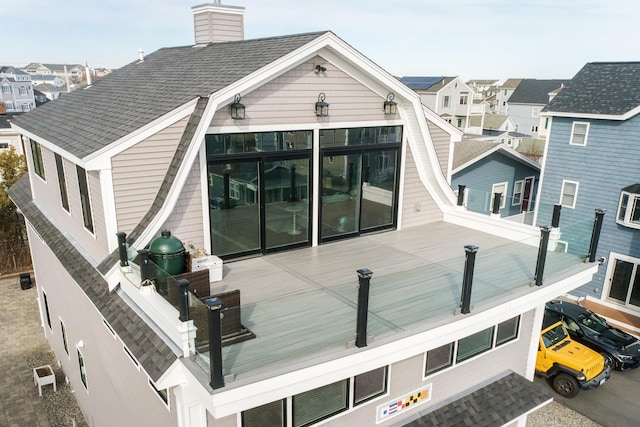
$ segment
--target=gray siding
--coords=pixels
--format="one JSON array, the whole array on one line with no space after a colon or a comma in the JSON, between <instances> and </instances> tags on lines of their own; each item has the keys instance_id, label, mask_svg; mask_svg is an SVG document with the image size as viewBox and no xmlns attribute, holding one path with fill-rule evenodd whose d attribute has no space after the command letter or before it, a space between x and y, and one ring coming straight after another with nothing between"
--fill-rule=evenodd
<instances>
[{"instance_id":1,"label":"gray siding","mask_svg":"<svg viewBox=\"0 0 640 427\"><path fill-rule=\"evenodd\" d=\"M467 209L474 212L485 213L490 213L490 204L492 196L492 184L508 182L507 194L503 195L506 199L504 208L500 210L500 215L504 217L519 214L521 210L521 205L512 206L514 186L515 181L533 176L537 184L539 174L537 170L521 163L498 152L495 152L453 175L451 182L452 188L458 189L458 185L465 185L468 196ZM535 201L535 191L530 201Z\"/></svg>"},{"instance_id":2,"label":"gray siding","mask_svg":"<svg viewBox=\"0 0 640 427\"><path fill-rule=\"evenodd\" d=\"M52 327L48 326L43 312L45 336L69 381L89 425L99 427L134 425L139 426L177 426L175 409L169 409L149 385L147 375L143 370L139 370L124 350L122 341L112 335L103 322L103 318L92 303L59 263L53 253L30 231L29 239L34 261L34 268L41 306L44 311L42 289L46 292ZM83 385L80 378L76 345L81 340L85 343L81 349L86 365L87 389ZM69 355L64 351L61 333L60 318L64 322L69 350ZM46 274L47 280L37 280ZM173 400L170 408L176 408ZM42 288L42 282L47 284Z\"/></svg>"},{"instance_id":3,"label":"gray siding","mask_svg":"<svg viewBox=\"0 0 640 427\"><path fill-rule=\"evenodd\" d=\"M119 154L112 159L112 173L118 231L129 234L147 212L154 200L162 183L182 134L188 121L188 117L183 119Z\"/></svg>"},{"instance_id":4,"label":"gray siding","mask_svg":"<svg viewBox=\"0 0 640 427\"><path fill-rule=\"evenodd\" d=\"M449 158L453 155L451 151L451 136L431 122L427 121L429 132L430 133L443 176L448 179L447 173Z\"/></svg>"},{"instance_id":5,"label":"gray siding","mask_svg":"<svg viewBox=\"0 0 640 427\"><path fill-rule=\"evenodd\" d=\"M315 57L283 74L261 87L247 94L242 94L241 102L246 106L246 118L242 121L241 126L284 124L310 124L309 127L317 127L319 123L327 123L335 121L363 121L386 120L383 109L384 98L374 93L368 88L327 61L319 57ZM238 126L238 122L231 119L228 104L219 108L212 121L211 126ZM329 103L329 118L318 118L315 114L315 105L321 92L326 95L325 102ZM316 64L321 64L328 69L325 73L315 74L314 69Z\"/></svg>"},{"instance_id":6,"label":"gray siding","mask_svg":"<svg viewBox=\"0 0 640 427\"><path fill-rule=\"evenodd\" d=\"M70 207L70 212L65 211L62 205L54 153L41 145L42 154L45 172L46 182L30 171L34 197L43 211L59 226L72 236L73 240L83 247L87 254L97 263L108 254L103 205L100 183L99 172L95 171L87 171L87 176L94 228L93 234L84 227L84 223L77 176L76 165L63 158L63 163ZM25 144L29 169L34 171L30 144Z\"/></svg>"},{"instance_id":7,"label":"gray siding","mask_svg":"<svg viewBox=\"0 0 640 427\"><path fill-rule=\"evenodd\" d=\"M508 114L517 126L517 132L525 134L534 137L538 138L538 132L531 132L531 126L539 126L540 122L540 114L536 117L532 116L533 107L537 107L540 112L545 105L533 104L513 104L509 103L508 108Z\"/></svg>"},{"instance_id":8,"label":"gray siding","mask_svg":"<svg viewBox=\"0 0 640 427\"><path fill-rule=\"evenodd\" d=\"M204 242L209 239L209 235L203 235L203 226L202 205L203 201L201 192L200 177L199 156L197 156L174 209L162 228L171 230L173 234L184 242L185 246L188 251L191 244L196 248L205 248Z\"/></svg>"},{"instance_id":9,"label":"gray siding","mask_svg":"<svg viewBox=\"0 0 640 427\"><path fill-rule=\"evenodd\" d=\"M606 209L596 259L602 256L609 258L612 251L640 258L640 230L618 225L615 221L622 188L640 182L640 115L625 121L591 120L576 120L582 122L591 122L586 146L575 146L569 144L573 119L554 117L549 138L549 145L541 191L541 208L538 218L538 224L549 224L553 205L559 202L563 179L579 182L579 186L575 209L563 207L561 212L560 229L564 227L566 236L573 229L580 227L587 236L587 240L576 245L578 251L584 251L588 246L595 209L602 208ZM606 272L604 265L598 271L591 282L575 290L574 295L601 296ZM575 250L569 242L569 251Z\"/></svg>"},{"instance_id":10,"label":"gray siding","mask_svg":"<svg viewBox=\"0 0 640 427\"><path fill-rule=\"evenodd\" d=\"M404 186L403 190L404 192L402 208L400 215L402 215L402 228L434 222L442 220L442 213L431 195L425 187L419 176L416 164L409 145L406 146L407 153L406 157Z\"/></svg>"}]
</instances>

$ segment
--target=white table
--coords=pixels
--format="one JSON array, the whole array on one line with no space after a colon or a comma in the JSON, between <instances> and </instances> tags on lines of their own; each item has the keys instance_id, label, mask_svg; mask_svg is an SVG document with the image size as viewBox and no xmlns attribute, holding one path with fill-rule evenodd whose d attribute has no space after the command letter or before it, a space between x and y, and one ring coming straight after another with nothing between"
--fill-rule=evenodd
<instances>
[{"instance_id":1,"label":"white table","mask_svg":"<svg viewBox=\"0 0 640 427\"><path fill-rule=\"evenodd\" d=\"M50 365L44 365L33 369L34 380L34 384L38 387L39 395L42 396L42 386L52 384L54 392L57 390L56 385L55 375Z\"/></svg>"}]
</instances>

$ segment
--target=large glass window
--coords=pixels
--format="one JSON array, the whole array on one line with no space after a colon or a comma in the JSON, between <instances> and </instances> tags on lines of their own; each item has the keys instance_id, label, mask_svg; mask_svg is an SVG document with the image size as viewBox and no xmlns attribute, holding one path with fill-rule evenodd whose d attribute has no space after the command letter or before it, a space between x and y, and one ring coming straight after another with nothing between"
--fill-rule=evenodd
<instances>
[{"instance_id":1,"label":"large glass window","mask_svg":"<svg viewBox=\"0 0 640 427\"><path fill-rule=\"evenodd\" d=\"M56 153L55 156L56 165L58 177L58 181L62 205L65 210L69 211L69 203L67 189L65 173L64 168L62 157Z\"/></svg>"},{"instance_id":2,"label":"large glass window","mask_svg":"<svg viewBox=\"0 0 640 427\"><path fill-rule=\"evenodd\" d=\"M497 325L496 340L496 346L504 344L508 342L516 339L518 335L518 330L520 317L516 316Z\"/></svg>"},{"instance_id":3,"label":"large glass window","mask_svg":"<svg viewBox=\"0 0 640 427\"><path fill-rule=\"evenodd\" d=\"M323 241L370 231L394 227L397 208L397 189L399 154L402 135L402 127L391 127L320 130L321 160L321 187L320 238Z\"/></svg>"},{"instance_id":4,"label":"large glass window","mask_svg":"<svg viewBox=\"0 0 640 427\"><path fill-rule=\"evenodd\" d=\"M307 426L346 410L348 407L348 380L343 380L293 396L292 401L293 423L294 427L302 427Z\"/></svg>"},{"instance_id":5,"label":"large glass window","mask_svg":"<svg viewBox=\"0 0 640 427\"><path fill-rule=\"evenodd\" d=\"M285 400L280 400L257 407L242 412L242 427L284 427L286 424L286 405Z\"/></svg>"},{"instance_id":6,"label":"large glass window","mask_svg":"<svg viewBox=\"0 0 640 427\"><path fill-rule=\"evenodd\" d=\"M214 253L223 258L229 258L272 251L295 246L308 245L310 240L311 164L311 131L306 131L219 135L208 135L206 139L208 160L208 179L212 245Z\"/></svg>"},{"instance_id":7,"label":"large glass window","mask_svg":"<svg viewBox=\"0 0 640 427\"><path fill-rule=\"evenodd\" d=\"M613 257L611 262L613 267L609 273L610 275L609 279L610 287L608 293L608 298L623 304L636 307L640 307L640 259L618 255Z\"/></svg>"},{"instance_id":8,"label":"large glass window","mask_svg":"<svg viewBox=\"0 0 640 427\"><path fill-rule=\"evenodd\" d=\"M77 175L79 187L80 198L83 216L83 220L85 228L91 232L95 231L94 230L91 207L91 204L89 194L88 183L85 169L84 169L77 165Z\"/></svg>"}]
</instances>

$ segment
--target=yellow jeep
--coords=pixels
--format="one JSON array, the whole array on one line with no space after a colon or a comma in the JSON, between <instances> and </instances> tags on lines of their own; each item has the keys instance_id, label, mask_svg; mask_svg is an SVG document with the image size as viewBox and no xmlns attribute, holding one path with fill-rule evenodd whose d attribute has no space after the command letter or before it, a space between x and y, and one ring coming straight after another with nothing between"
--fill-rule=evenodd
<instances>
[{"instance_id":1,"label":"yellow jeep","mask_svg":"<svg viewBox=\"0 0 640 427\"><path fill-rule=\"evenodd\" d=\"M536 360L536 375L547 378L556 392L565 397L570 398L576 396L581 389L586 390L601 386L611 375L611 366L607 365L603 356L587 347L572 340L561 321L557 321L551 324L543 323Z\"/></svg>"}]
</instances>

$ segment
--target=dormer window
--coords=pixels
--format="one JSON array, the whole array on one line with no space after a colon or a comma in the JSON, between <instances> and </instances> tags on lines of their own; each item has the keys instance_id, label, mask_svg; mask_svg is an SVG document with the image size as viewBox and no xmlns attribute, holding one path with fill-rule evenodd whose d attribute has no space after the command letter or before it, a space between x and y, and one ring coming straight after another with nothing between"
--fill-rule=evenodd
<instances>
[{"instance_id":1,"label":"dormer window","mask_svg":"<svg viewBox=\"0 0 640 427\"><path fill-rule=\"evenodd\" d=\"M616 220L617 223L628 227L640 229L640 184L635 184L633 185L622 189Z\"/></svg>"}]
</instances>

